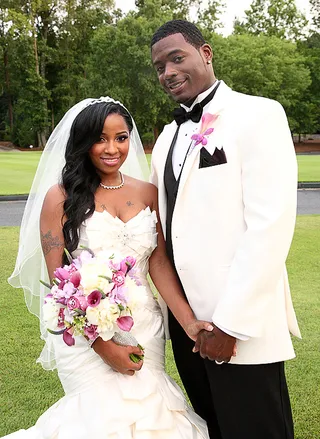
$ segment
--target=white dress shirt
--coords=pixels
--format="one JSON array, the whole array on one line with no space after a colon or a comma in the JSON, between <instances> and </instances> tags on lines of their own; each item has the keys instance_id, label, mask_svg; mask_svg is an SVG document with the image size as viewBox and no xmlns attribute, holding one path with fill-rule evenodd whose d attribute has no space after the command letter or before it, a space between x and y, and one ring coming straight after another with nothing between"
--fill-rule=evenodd
<instances>
[{"instance_id":1,"label":"white dress shirt","mask_svg":"<svg viewBox=\"0 0 320 439\"><path fill-rule=\"evenodd\" d=\"M189 120L181 124L175 146L173 152L172 158L172 162L174 174L176 179L178 179L186 156L192 141L191 136L199 131L201 124L201 119L197 124L191 120ZM191 111L194 106L202 101L217 87L219 82L215 80L215 83L208 89L202 93L198 95L198 96L190 107L180 104L187 112ZM230 335L241 340L247 340L250 338L247 336L242 334L236 333L220 326L219 327L221 330ZM206 111L206 107L211 103L209 102L203 109L203 113L207 112Z\"/></svg>"},{"instance_id":2,"label":"white dress shirt","mask_svg":"<svg viewBox=\"0 0 320 439\"><path fill-rule=\"evenodd\" d=\"M201 120L197 123L193 122L192 120L188 120L180 126L179 132L173 152L172 158L172 162L174 174L176 179L178 179L188 150L191 142L191 136L199 131L201 124ZM202 93L198 95L198 96L190 107L186 107L185 105L181 104L181 105L187 112L191 111L196 104L204 100L218 85L218 81L216 81L211 87ZM206 108L209 103L202 109L204 114Z\"/></svg>"}]
</instances>

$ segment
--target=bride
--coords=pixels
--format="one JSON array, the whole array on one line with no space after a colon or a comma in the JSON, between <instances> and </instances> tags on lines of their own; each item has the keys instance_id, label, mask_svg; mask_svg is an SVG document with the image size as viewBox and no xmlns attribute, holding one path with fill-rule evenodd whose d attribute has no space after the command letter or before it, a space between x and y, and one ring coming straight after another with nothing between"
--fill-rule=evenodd
<instances>
[{"instance_id":1,"label":"bride","mask_svg":"<svg viewBox=\"0 0 320 439\"><path fill-rule=\"evenodd\" d=\"M33 427L10 434L5 438L20 439L132 439L208 439L206 424L189 407L180 389L164 371L165 345L163 318L159 305L148 284L146 277L148 273L163 298L189 337L195 340L200 330L213 330L208 322L197 321L181 291L173 270L166 255L164 240L158 216L156 187L144 181L148 173L146 160L135 124L125 107L110 98L95 99L86 99L69 110L52 134L42 155L27 204L21 228L19 251L15 270L9 281L14 287L23 287L28 309L39 317L42 336L45 346L38 360L46 370L56 368L66 395L46 411ZM64 247L75 256L81 246L86 246L94 251L105 250L133 256L140 274L140 280L148 289L148 300L143 310L134 311L134 325L130 333L143 345L144 353L138 347L117 345L113 340L105 341L99 337L92 342L79 335L74 346L67 346L60 335L52 335L46 330L43 313L43 301L45 293L40 286L39 279L49 280L54 277L54 270L63 264ZM135 364L128 356L132 354L144 355L144 359Z\"/></svg>"}]
</instances>

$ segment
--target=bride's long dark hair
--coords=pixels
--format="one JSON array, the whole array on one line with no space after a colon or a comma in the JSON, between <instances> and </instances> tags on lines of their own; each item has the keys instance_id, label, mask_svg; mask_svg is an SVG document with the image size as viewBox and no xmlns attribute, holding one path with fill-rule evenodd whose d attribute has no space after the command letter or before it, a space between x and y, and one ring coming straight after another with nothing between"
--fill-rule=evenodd
<instances>
[{"instance_id":1,"label":"bride's long dark hair","mask_svg":"<svg viewBox=\"0 0 320 439\"><path fill-rule=\"evenodd\" d=\"M104 123L107 116L114 113L122 116L126 123L130 132L132 131L133 125L131 117L127 110L119 104L111 102L101 102L92 104L82 110L75 119L70 130L70 136L66 147L65 158L66 162L62 172L62 179L61 184L64 190L66 197L64 204L64 220L63 231L65 247L70 253L78 247L80 235L80 227L83 222L92 215L95 209L95 201L94 196L101 180L92 163L88 153L91 148L99 139L103 130Z\"/></svg>"}]
</instances>

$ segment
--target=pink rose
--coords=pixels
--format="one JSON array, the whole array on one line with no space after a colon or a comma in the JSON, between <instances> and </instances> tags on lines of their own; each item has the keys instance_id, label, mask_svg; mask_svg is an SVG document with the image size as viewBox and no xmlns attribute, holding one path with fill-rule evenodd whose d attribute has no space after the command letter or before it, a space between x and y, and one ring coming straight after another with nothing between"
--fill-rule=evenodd
<instances>
[{"instance_id":1,"label":"pink rose","mask_svg":"<svg viewBox=\"0 0 320 439\"><path fill-rule=\"evenodd\" d=\"M79 306L81 310L85 311L87 309L88 305L86 297L82 295L76 295L77 298L79 302Z\"/></svg>"},{"instance_id":2,"label":"pink rose","mask_svg":"<svg viewBox=\"0 0 320 439\"><path fill-rule=\"evenodd\" d=\"M74 309L78 309L80 308L80 304L78 298L74 296L71 296L67 301L67 306L70 311L73 311Z\"/></svg>"},{"instance_id":3,"label":"pink rose","mask_svg":"<svg viewBox=\"0 0 320 439\"><path fill-rule=\"evenodd\" d=\"M58 316L58 325L56 325L60 328L63 328L65 326L64 321L65 319L64 308L60 308Z\"/></svg>"},{"instance_id":4,"label":"pink rose","mask_svg":"<svg viewBox=\"0 0 320 439\"><path fill-rule=\"evenodd\" d=\"M89 326L85 326L84 330L84 334L91 340L92 340L96 339L99 335L97 331L97 326L95 325L91 325Z\"/></svg>"},{"instance_id":5,"label":"pink rose","mask_svg":"<svg viewBox=\"0 0 320 439\"><path fill-rule=\"evenodd\" d=\"M120 286L124 284L125 280L125 273L124 273L121 271L117 271L117 272L113 274L112 281L116 286Z\"/></svg>"}]
</instances>

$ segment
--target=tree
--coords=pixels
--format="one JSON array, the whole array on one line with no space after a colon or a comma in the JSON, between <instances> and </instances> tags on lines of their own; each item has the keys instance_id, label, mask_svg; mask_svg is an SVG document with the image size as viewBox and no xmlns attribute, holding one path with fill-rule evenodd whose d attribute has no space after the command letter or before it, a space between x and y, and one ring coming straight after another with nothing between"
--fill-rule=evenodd
<instances>
[{"instance_id":1,"label":"tree","mask_svg":"<svg viewBox=\"0 0 320 439\"><path fill-rule=\"evenodd\" d=\"M136 0L135 3L138 8L137 16L143 16L151 19L157 16L170 17L169 19L185 19L189 18L189 12L191 7L198 4L200 0Z\"/></svg>"},{"instance_id":2,"label":"tree","mask_svg":"<svg viewBox=\"0 0 320 439\"><path fill-rule=\"evenodd\" d=\"M114 4L113 0L2 0L0 11L0 50L3 56L4 64L4 75L0 80L3 91L0 101L7 103L8 110L7 115L3 111L5 122L0 129L7 131L7 120L11 126L11 139L22 146L32 143L44 148L49 132L49 127L53 128L55 123L54 115L58 111L58 120L69 106L82 98L84 93L81 87L85 73L85 59L89 50L89 42L95 30L99 26L111 21L111 15L108 11Z\"/></svg>"},{"instance_id":3,"label":"tree","mask_svg":"<svg viewBox=\"0 0 320 439\"><path fill-rule=\"evenodd\" d=\"M303 95L299 105L297 105L295 111L297 115L296 118L299 122L297 130L298 133L311 133L320 132L320 34L314 32L304 41L299 42L298 48L300 53L305 57L306 65L310 71L311 82Z\"/></svg>"},{"instance_id":4,"label":"tree","mask_svg":"<svg viewBox=\"0 0 320 439\"><path fill-rule=\"evenodd\" d=\"M170 112L173 108L173 104L160 88L156 75L151 63L150 43L153 32L164 22L158 16L151 19L141 16L135 17L133 13L118 22L117 26L111 25L102 27L96 31L91 43L91 50L88 58L86 87L90 94L95 97L102 95L108 95L123 102L133 114L140 132L148 137L144 139L149 141L157 137L159 131L170 118Z\"/></svg>"},{"instance_id":5,"label":"tree","mask_svg":"<svg viewBox=\"0 0 320 439\"><path fill-rule=\"evenodd\" d=\"M309 2L311 6L312 22L314 29L315 33L319 32L320 28L320 0L310 0Z\"/></svg>"},{"instance_id":6,"label":"tree","mask_svg":"<svg viewBox=\"0 0 320 439\"><path fill-rule=\"evenodd\" d=\"M213 33L222 26L221 19L221 15L225 9L226 5L220 1L212 0L208 0L208 4L205 8L201 7L200 8L201 0L200 0L199 5L197 17L197 23L202 29L205 37L209 37L209 35Z\"/></svg>"},{"instance_id":7,"label":"tree","mask_svg":"<svg viewBox=\"0 0 320 439\"><path fill-rule=\"evenodd\" d=\"M109 25L113 20L111 9L114 3L113 0L81 0L65 0L64 12L60 20L59 27L56 33L55 45L58 49L48 68L48 74L50 77L50 87L52 95L52 127L61 118L65 111L77 102L88 96L88 91L85 87L85 79L87 75L86 68L86 60L90 53L90 42L95 32L99 27Z\"/></svg>"},{"instance_id":8,"label":"tree","mask_svg":"<svg viewBox=\"0 0 320 439\"><path fill-rule=\"evenodd\" d=\"M213 35L210 41L214 49L214 66L217 76L222 78L233 88L237 91L253 95L262 96L277 100L284 106L288 115L291 129L296 129L298 123L294 109L298 106L304 94L311 82L309 69L305 66L306 58L298 52L296 44L273 37L246 35L232 35L227 38L217 35Z\"/></svg>"},{"instance_id":9,"label":"tree","mask_svg":"<svg viewBox=\"0 0 320 439\"><path fill-rule=\"evenodd\" d=\"M283 39L289 39L296 40L302 37L306 32L306 27L308 22L306 18L297 8L294 0L254 0L249 9L245 11L245 18L243 22L236 20L234 26L234 34L240 34L247 33L255 35L259 35L276 36Z\"/></svg>"},{"instance_id":10,"label":"tree","mask_svg":"<svg viewBox=\"0 0 320 439\"><path fill-rule=\"evenodd\" d=\"M11 0L4 0L0 9L0 42L1 58L3 61L3 76L0 80L2 91L2 100L5 101L5 109L3 109L3 125L1 129L5 134L8 130L10 134L13 132L13 96L11 78L10 60L9 59L14 46L14 43L17 38L17 36L23 29L26 24L23 19L23 15L19 11L20 4ZM9 123L9 131L6 127L6 114L8 115Z\"/></svg>"}]
</instances>

